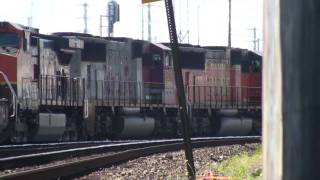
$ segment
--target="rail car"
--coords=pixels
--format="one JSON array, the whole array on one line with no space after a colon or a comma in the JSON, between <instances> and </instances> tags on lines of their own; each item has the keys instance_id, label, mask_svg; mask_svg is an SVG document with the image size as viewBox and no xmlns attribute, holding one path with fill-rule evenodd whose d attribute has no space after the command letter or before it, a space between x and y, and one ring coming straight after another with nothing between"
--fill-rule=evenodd
<instances>
[{"instance_id":1,"label":"rail car","mask_svg":"<svg viewBox=\"0 0 320 180\"><path fill-rule=\"evenodd\" d=\"M121 138L130 139L137 138L176 137L180 135L181 128L170 46L165 43L158 44L145 41L126 38L98 37L87 34L62 32L49 35L40 34L38 29L8 22L0 22L0 142L9 141L19 142L34 141L68 141L113 138ZM181 61L189 115L192 122L192 130L193 136L210 136L245 135L258 131L261 127L261 56L256 53L242 49L232 49L231 60L226 60L226 47L204 47L181 44L180 49Z\"/></svg>"}]
</instances>

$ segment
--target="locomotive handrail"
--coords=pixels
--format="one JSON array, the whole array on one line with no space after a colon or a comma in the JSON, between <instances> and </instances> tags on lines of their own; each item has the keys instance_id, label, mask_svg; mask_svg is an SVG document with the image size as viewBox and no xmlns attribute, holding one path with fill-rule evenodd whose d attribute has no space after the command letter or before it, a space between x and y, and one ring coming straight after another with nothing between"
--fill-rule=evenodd
<instances>
[{"instance_id":1,"label":"locomotive handrail","mask_svg":"<svg viewBox=\"0 0 320 180\"><path fill-rule=\"evenodd\" d=\"M193 90L193 95L191 98L188 94L187 98L195 105L199 107L208 106L212 106L216 107L218 106L231 107L248 106L246 107L253 106L257 106L261 103L261 99L257 99L261 93L261 87L245 86L233 86L201 85L188 85L186 90L190 90L190 88L197 88ZM212 95L212 88L214 93ZM243 92L240 90L244 90Z\"/></svg>"},{"instance_id":2,"label":"locomotive handrail","mask_svg":"<svg viewBox=\"0 0 320 180\"><path fill-rule=\"evenodd\" d=\"M11 91L12 97L13 111L11 116L9 117L15 117L17 113L16 110L17 112L17 106L16 97L17 97L15 92L12 86L5 73L1 71L0 72L0 73L6 82L9 87L10 91Z\"/></svg>"},{"instance_id":3,"label":"locomotive handrail","mask_svg":"<svg viewBox=\"0 0 320 180\"><path fill-rule=\"evenodd\" d=\"M230 88L243 88L256 89L260 89L263 87L259 86L229 86L215 85L186 85L189 87L215 87Z\"/></svg>"},{"instance_id":4,"label":"locomotive handrail","mask_svg":"<svg viewBox=\"0 0 320 180\"><path fill-rule=\"evenodd\" d=\"M172 105L176 105L176 102L167 102L165 93L166 89L171 89L175 92L175 87L166 87L165 83L145 82L141 83L133 81L102 80L97 80L96 87L96 96L94 97L97 101L100 100L102 107L104 104L113 105L117 104L125 106L128 105L142 105L146 106L148 105L152 105L158 106L157 97L153 97L156 99L148 99L146 98L152 95L150 89L148 89L154 87L162 90L162 97L161 106ZM189 109L195 106L201 106L216 107L220 106L233 108L243 106L241 107L250 106L258 106L261 101L257 98L262 87L244 86L240 86L196 85L186 85L186 98ZM139 94L137 95L133 92L136 101L130 102L130 92L126 95L125 89L129 90L131 86L132 87L142 87L142 89L138 88ZM196 88L195 97L190 97L192 88ZM115 84L108 90L105 87L111 86L109 83ZM147 92L143 89L147 87ZM105 83L110 85L102 85ZM172 94L168 96L174 96ZM201 92L198 91L201 89Z\"/></svg>"},{"instance_id":5,"label":"locomotive handrail","mask_svg":"<svg viewBox=\"0 0 320 180\"><path fill-rule=\"evenodd\" d=\"M85 94L84 83L84 79L80 77L76 77L56 75L41 75L40 78L39 85L40 83L39 90L39 95L41 102L40 100L41 105L45 104L46 105L69 106L84 106Z\"/></svg>"},{"instance_id":6,"label":"locomotive handrail","mask_svg":"<svg viewBox=\"0 0 320 180\"><path fill-rule=\"evenodd\" d=\"M89 109L88 104L88 99L85 99L84 102L84 118L88 118L89 117L89 113L88 110L89 112L88 107Z\"/></svg>"},{"instance_id":7,"label":"locomotive handrail","mask_svg":"<svg viewBox=\"0 0 320 180\"><path fill-rule=\"evenodd\" d=\"M83 117L88 118L89 114L89 101L94 99L97 104L103 105L136 106L175 106L177 102L175 98L176 88L173 86L167 86L165 83L151 82L121 81L117 80L95 80L93 89L86 89L87 86L83 84L82 92L83 112ZM188 106L190 112L193 107L212 107L216 108L223 107L228 107L233 108L250 106L251 107L259 106L262 102L258 98L261 93L261 87L244 86L202 85L185 85L186 93L186 99ZM50 104L58 104L52 102L64 96L59 95L61 88L57 85L58 79L55 85L56 85L57 89L53 88L49 83L49 89L45 89L46 92L50 91L50 87L54 91L53 96L48 102ZM67 76L53 75L47 75L46 78L51 77L56 78L58 77L71 78ZM69 89L69 96L70 106L74 105ZM74 88L72 84L67 85L66 87ZM168 99L166 93L169 93L168 96L173 98ZM160 91L154 91L155 89ZM94 93L93 95L90 91ZM62 99L67 99L68 97Z\"/></svg>"}]
</instances>

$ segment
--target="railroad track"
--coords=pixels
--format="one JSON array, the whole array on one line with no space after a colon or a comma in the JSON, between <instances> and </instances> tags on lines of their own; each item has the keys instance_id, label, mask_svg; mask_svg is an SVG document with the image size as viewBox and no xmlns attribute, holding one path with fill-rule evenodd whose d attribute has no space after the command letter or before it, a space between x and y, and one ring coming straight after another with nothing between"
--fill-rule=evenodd
<instances>
[{"instance_id":1,"label":"railroad track","mask_svg":"<svg viewBox=\"0 0 320 180\"><path fill-rule=\"evenodd\" d=\"M138 142L137 140L123 140L121 141L93 141L73 142L53 143L30 144L10 145L6 145L0 146L0 158L7 158L15 156L19 156L23 155L41 153L53 151L63 150L79 148L96 146L100 145L117 144L123 143Z\"/></svg>"},{"instance_id":2,"label":"railroad track","mask_svg":"<svg viewBox=\"0 0 320 180\"><path fill-rule=\"evenodd\" d=\"M10 157L0 158L0 170L10 169L33 165L37 165L51 162L51 161L64 159L74 157L80 157L85 156L102 153L111 152L123 151L128 149L139 148L148 146L159 145L164 144L170 142L178 142L182 140L177 139L175 140L168 140L164 141L160 140L150 141L137 141L121 143L117 142L104 144L103 142L97 143L94 145L89 143L86 147L85 144L79 143L81 144L74 144L78 147L74 148L70 148L74 146L66 146L68 147L58 145L53 147L42 147L39 149L31 147L24 150L21 146L18 151L19 155ZM55 149L59 147L63 147L57 150ZM33 149L35 151L30 154ZM27 153L25 154L19 154L21 153Z\"/></svg>"},{"instance_id":3,"label":"railroad track","mask_svg":"<svg viewBox=\"0 0 320 180\"><path fill-rule=\"evenodd\" d=\"M37 168L31 170L16 172L0 176L0 179L54 179L77 176L94 170L103 167L109 166L136 158L153 154L179 150L185 147L181 139L179 140L168 140L148 142L132 143L113 145L107 145L95 148L91 147L91 149L87 151L89 154L93 152L96 153L115 152L111 154L107 154L96 157L91 157L83 159L77 161L61 163L61 164ZM199 138L191 140L194 148L199 148L203 147L227 145L261 142L261 137L232 137L228 138ZM35 159L40 159L46 158L47 155L34 155L32 156L28 155L27 161L23 157L22 159L8 160L0 159L2 165L15 163L23 161L28 162ZM76 153L76 154L80 152L80 147ZM71 155L73 151L69 151L69 155ZM87 152L82 148L83 153ZM50 152L54 154L59 152ZM64 156L65 158L67 153L65 153Z\"/></svg>"}]
</instances>

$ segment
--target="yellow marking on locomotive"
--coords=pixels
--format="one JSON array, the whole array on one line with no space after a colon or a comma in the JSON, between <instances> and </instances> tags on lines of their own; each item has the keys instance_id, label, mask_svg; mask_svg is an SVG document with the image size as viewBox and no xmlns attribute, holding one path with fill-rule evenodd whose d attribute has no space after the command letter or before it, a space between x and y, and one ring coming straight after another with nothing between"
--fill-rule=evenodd
<instances>
[{"instance_id":1,"label":"yellow marking on locomotive","mask_svg":"<svg viewBox=\"0 0 320 180\"><path fill-rule=\"evenodd\" d=\"M6 85L8 84L4 81L0 81L0 86ZM15 81L10 81L11 86L12 85L16 85L18 83Z\"/></svg>"}]
</instances>

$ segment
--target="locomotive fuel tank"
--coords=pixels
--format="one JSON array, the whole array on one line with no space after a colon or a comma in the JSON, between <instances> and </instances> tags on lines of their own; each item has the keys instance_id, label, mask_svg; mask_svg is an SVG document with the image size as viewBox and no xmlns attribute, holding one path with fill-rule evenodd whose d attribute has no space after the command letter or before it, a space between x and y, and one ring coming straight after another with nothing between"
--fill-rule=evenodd
<instances>
[{"instance_id":1,"label":"locomotive fuel tank","mask_svg":"<svg viewBox=\"0 0 320 180\"><path fill-rule=\"evenodd\" d=\"M131 108L125 107L123 108L122 109L122 113L126 115L133 115L141 113L140 112L140 108L135 108L129 107Z\"/></svg>"},{"instance_id":2,"label":"locomotive fuel tank","mask_svg":"<svg viewBox=\"0 0 320 180\"><path fill-rule=\"evenodd\" d=\"M237 110L221 110L218 112L219 122L219 127L217 132L216 135L221 136L241 136L250 135L248 134L252 131L253 125L253 119L248 117L243 117L239 114Z\"/></svg>"},{"instance_id":3,"label":"locomotive fuel tank","mask_svg":"<svg viewBox=\"0 0 320 180\"><path fill-rule=\"evenodd\" d=\"M151 117L128 116L122 116L124 117L115 118L114 121L114 137L117 138L127 139L136 138L147 138L152 135L155 129L155 119Z\"/></svg>"},{"instance_id":4,"label":"locomotive fuel tank","mask_svg":"<svg viewBox=\"0 0 320 180\"><path fill-rule=\"evenodd\" d=\"M37 133L32 139L32 141L58 141L62 139L66 126L66 115L64 114L41 113L40 113L39 116L39 124Z\"/></svg>"},{"instance_id":5,"label":"locomotive fuel tank","mask_svg":"<svg viewBox=\"0 0 320 180\"><path fill-rule=\"evenodd\" d=\"M221 119L220 128L217 134L220 136L242 136L249 135L252 129L253 120L251 118L233 117L224 117L222 118Z\"/></svg>"}]
</instances>

